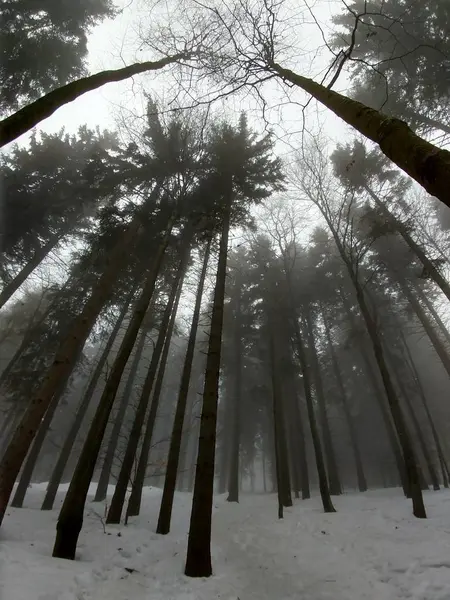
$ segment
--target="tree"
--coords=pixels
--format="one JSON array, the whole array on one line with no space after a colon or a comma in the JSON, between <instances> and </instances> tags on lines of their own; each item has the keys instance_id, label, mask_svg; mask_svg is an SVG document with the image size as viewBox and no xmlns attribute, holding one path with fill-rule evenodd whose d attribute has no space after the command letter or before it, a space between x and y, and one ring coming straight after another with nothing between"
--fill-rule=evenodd
<instances>
[{"instance_id":1,"label":"tree","mask_svg":"<svg viewBox=\"0 0 450 600\"><path fill-rule=\"evenodd\" d=\"M157 526L157 533L166 534L170 531L170 526L177 473L179 463L183 429L193 361L203 293L210 253L211 239L209 239L206 246L203 259L203 265L199 280L189 338L179 390L168 456L164 486Z\"/></svg>"},{"instance_id":2,"label":"tree","mask_svg":"<svg viewBox=\"0 0 450 600\"><path fill-rule=\"evenodd\" d=\"M211 155L211 177L209 182L210 190L218 190L221 207L221 235L206 366L200 427L198 454L188 541L188 547L185 571L186 575L196 577L210 576L212 572L210 547L214 476L218 391L220 371L221 346L229 232L233 206L239 207L238 202L248 200L258 201L270 194L270 189L279 187L282 179L280 162L271 156L273 142L269 135L257 140L255 135L249 132L244 114L241 119L238 131L225 124L213 132L210 149Z\"/></svg>"},{"instance_id":3,"label":"tree","mask_svg":"<svg viewBox=\"0 0 450 600\"><path fill-rule=\"evenodd\" d=\"M88 32L95 25L106 18L112 18L116 13L111 0L83 0L68 10L56 0L29 2L25 0L5 0L2 4L0 14L2 24L0 42L1 54L0 79L2 86L2 99L0 103L0 113L16 108L23 103L36 98L76 77L86 74L85 60L88 52L87 45Z\"/></svg>"}]
</instances>

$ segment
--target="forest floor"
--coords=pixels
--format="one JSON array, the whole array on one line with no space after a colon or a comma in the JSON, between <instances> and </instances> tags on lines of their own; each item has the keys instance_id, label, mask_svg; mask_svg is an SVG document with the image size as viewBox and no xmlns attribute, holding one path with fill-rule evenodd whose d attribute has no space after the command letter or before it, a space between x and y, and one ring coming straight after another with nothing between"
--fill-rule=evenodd
<instances>
[{"instance_id":1,"label":"forest floor","mask_svg":"<svg viewBox=\"0 0 450 600\"><path fill-rule=\"evenodd\" d=\"M276 495L243 495L239 504L227 504L224 496L216 497L213 521L213 560L214 576L208 579L190 579L183 575L191 499L189 494L176 494L172 532L167 537L154 534L161 493L157 488L146 488L142 515L125 526L103 526L104 505L89 503L76 561L52 559L51 554L61 495L54 511L40 512L45 484L38 484L29 489L25 509L8 509L0 536L0 599L5 600L353 600L450 600L450 491L425 493L428 520L418 520L412 517L410 503L403 498L400 490L378 490L362 494L348 493L334 500L338 513L329 515L322 513L318 495L307 501L296 500L294 507L286 510L284 520L277 520Z\"/></svg>"}]
</instances>

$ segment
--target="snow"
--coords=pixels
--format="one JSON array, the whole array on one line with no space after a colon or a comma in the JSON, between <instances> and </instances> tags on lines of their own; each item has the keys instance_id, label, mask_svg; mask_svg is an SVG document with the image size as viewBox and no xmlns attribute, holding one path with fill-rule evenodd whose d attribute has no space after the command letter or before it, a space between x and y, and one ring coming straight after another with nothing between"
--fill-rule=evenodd
<instances>
[{"instance_id":1,"label":"snow","mask_svg":"<svg viewBox=\"0 0 450 600\"><path fill-rule=\"evenodd\" d=\"M358 494L346 494L334 500L338 513L323 514L318 496L306 501L297 500L294 507L285 511L285 519L278 521L275 495L243 495L239 504L226 503L224 496L216 497L213 521L213 558L214 576L207 579L190 579L183 575L191 499L190 494L176 494L172 532L166 537L154 533L161 494L159 489L145 488L143 514L126 526L107 526L105 534L102 522L105 505L89 503L76 561L53 559L51 555L59 506L62 500L62 487L54 512L39 511L44 493L45 483L30 488L24 509L9 509L0 535L0 598L6 600L344 600L450 600L450 491L428 492L425 497L429 516L428 520L417 520L411 514L411 507L398 490L381 490Z\"/></svg>"}]
</instances>

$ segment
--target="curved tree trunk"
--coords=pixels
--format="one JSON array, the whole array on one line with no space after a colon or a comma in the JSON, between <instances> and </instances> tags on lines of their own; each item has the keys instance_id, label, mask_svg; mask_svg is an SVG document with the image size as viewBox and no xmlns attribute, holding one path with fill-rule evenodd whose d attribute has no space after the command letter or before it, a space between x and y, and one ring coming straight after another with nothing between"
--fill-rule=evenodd
<instances>
[{"instance_id":1,"label":"curved tree trunk","mask_svg":"<svg viewBox=\"0 0 450 600\"><path fill-rule=\"evenodd\" d=\"M361 493L367 491L367 483L364 471L358 439L357 431L349 406L340 368L335 351L331 336L330 327L328 320L324 312L322 311L323 320L334 373L338 385L343 409L349 431L351 444L355 462L357 478L358 488Z\"/></svg>"},{"instance_id":2,"label":"curved tree trunk","mask_svg":"<svg viewBox=\"0 0 450 600\"><path fill-rule=\"evenodd\" d=\"M282 79L290 82L305 91L366 137L376 143L382 152L400 168L418 182L430 195L434 196L450 207L450 152L439 148L418 136L410 129L406 123L396 118L389 117L378 111L370 108L360 102L353 100L277 64L273 63L268 66Z\"/></svg>"},{"instance_id":3,"label":"curved tree trunk","mask_svg":"<svg viewBox=\"0 0 450 600\"><path fill-rule=\"evenodd\" d=\"M3 146L25 133L50 116L59 108L88 92L97 89L105 84L124 80L138 74L158 70L170 64L189 58L189 52L184 52L152 62L136 63L120 69L103 71L85 78L81 78L61 87L56 89L0 121L0 146Z\"/></svg>"},{"instance_id":4,"label":"curved tree trunk","mask_svg":"<svg viewBox=\"0 0 450 600\"><path fill-rule=\"evenodd\" d=\"M170 529L172 511L180 453L181 445L190 381L195 350L195 344L200 317L201 305L209 258L210 254L211 240L209 240L206 247L199 281L189 337L180 384L167 462L165 479L156 533L165 534L169 533Z\"/></svg>"},{"instance_id":5,"label":"curved tree trunk","mask_svg":"<svg viewBox=\"0 0 450 600\"><path fill-rule=\"evenodd\" d=\"M197 460L188 541L187 556L185 568L185 575L193 577L207 577L212 574L211 553L211 528L214 482L216 435L219 377L220 373L223 319L226 278L228 244L232 198L231 181L229 195L224 211L211 320L203 394L203 401L200 425Z\"/></svg>"},{"instance_id":6,"label":"curved tree trunk","mask_svg":"<svg viewBox=\"0 0 450 600\"><path fill-rule=\"evenodd\" d=\"M44 510L52 510L56 495L74 444L80 428L97 386L99 379L128 310L130 304L137 288L133 288L122 308L114 327L98 361L77 411L76 415L62 448L55 466L53 470L41 509Z\"/></svg>"},{"instance_id":7,"label":"curved tree trunk","mask_svg":"<svg viewBox=\"0 0 450 600\"><path fill-rule=\"evenodd\" d=\"M310 315L306 314L305 318L310 360L313 374L319 409L320 421L322 431L323 441L328 472L329 490L332 495L338 495L342 494L342 490L332 438L328 418L325 396L323 389L320 367L315 344L313 327Z\"/></svg>"},{"instance_id":8,"label":"curved tree trunk","mask_svg":"<svg viewBox=\"0 0 450 600\"><path fill-rule=\"evenodd\" d=\"M0 524L3 518L10 495L16 478L45 413L56 391L62 384L67 382L93 326L102 309L112 293L115 283L123 265L127 258L127 250L132 244L139 233L140 223L137 217L127 228L122 237L108 256L104 272L80 314L73 322L67 335L58 348L53 362L48 371L40 388L31 401L4 455L0 465Z\"/></svg>"},{"instance_id":9,"label":"curved tree trunk","mask_svg":"<svg viewBox=\"0 0 450 600\"><path fill-rule=\"evenodd\" d=\"M165 342L171 322L171 315L176 315L176 310L181 292L183 279L189 255L190 237L180 261L178 269L164 313L159 332L157 341L154 348L151 361L141 394L121 466L115 489L108 512L106 520L107 523L119 523L128 486L130 482L133 467L145 418L159 363L165 348Z\"/></svg>"},{"instance_id":10,"label":"curved tree trunk","mask_svg":"<svg viewBox=\"0 0 450 600\"><path fill-rule=\"evenodd\" d=\"M123 371L130 355L153 293L157 277L159 273L164 254L168 244L174 220L174 215L169 220L166 230L146 279L145 284L133 310L133 314L113 365L76 467L58 519L56 539L53 550L53 557L74 559L78 537L82 527L85 502L105 431Z\"/></svg>"},{"instance_id":11,"label":"curved tree trunk","mask_svg":"<svg viewBox=\"0 0 450 600\"><path fill-rule=\"evenodd\" d=\"M131 366L127 381L117 410L103 462L102 468L93 502L101 502L106 498L113 461L125 415L130 400L130 396L144 348L145 341L147 334L146 326L141 332L139 339L137 343L134 357Z\"/></svg>"}]
</instances>

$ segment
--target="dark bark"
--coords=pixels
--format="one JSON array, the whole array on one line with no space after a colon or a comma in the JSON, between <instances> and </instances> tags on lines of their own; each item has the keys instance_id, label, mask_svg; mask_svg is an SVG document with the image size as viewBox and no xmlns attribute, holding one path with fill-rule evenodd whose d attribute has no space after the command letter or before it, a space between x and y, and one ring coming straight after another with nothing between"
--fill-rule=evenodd
<instances>
[{"instance_id":1,"label":"dark bark","mask_svg":"<svg viewBox=\"0 0 450 600\"><path fill-rule=\"evenodd\" d=\"M82 527L84 508L91 480L111 411L124 369L130 355L151 299L164 254L168 244L173 224L175 218L171 217L147 276L144 286L133 310L133 314L110 373L76 467L58 519L56 538L53 551L53 557L74 559L78 537Z\"/></svg>"},{"instance_id":2,"label":"dark bark","mask_svg":"<svg viewBox=\"0 0 450 600\"><path fill-rule=\"evenodd\" d=\"M212 574L211 553L211 526L214 484L214 478L218 391L220 371L224 304L231 205L232 201L231 181L229 195L226 200L228 204L224 209L222 229L216 278L204 382L202 411L201 416L196 470L191 513L185 574L192 577L207 577Z\"/></svg>"},{"instance_id":3,"label":"dark bark","mask_svg":"<svg viewBox=\"0 0 450 600\"><path fill-rule=\"evenodd\" d=\"M66 104L73 101L87 92L97 89L105 84L124 80L138 74L158 70L166 66L188 58L190 54L186 52L171 56L152 62L136 63L120 69L103 71L98 73L75 81L56 89L0 121L0 147L11 142L34 127L42 121L52 115L57 109Z\"/></svg>"},{"instance_id":4,"label":"dark bark","mask_svg":"<svg viewBox=\"0 0 450 600\"><path fill-rule=\"evenodd\" d=\"M76 363L82 351L84 345L97 318L113 291L114 286L123 265L127 259L127 251L139 233L140 223L137 217L127 228L114 248L107 257L104 272L80 314L73 322L67 335L61 343L37 393L32 399L4 455L0 465L0 524L3 518L15 480L55 392L62 384L67 382Z\"/></svg>"},{"instance_id":5,"label":"dark bark","mask_svg":"<svg viewBox=\"0 0 450 600\"><path fill-rule=\"evenodd\" d=\"M367 491L367 482L364 471L358 439L356 427L348 403L347 397L340 367L336 355L331 335L329 322L324 312L322 313L332 364L333 370L340 394L342 406L350 436L350 440L356 468L358 488L361 493Z\"/></svg>"},{"instance_id":6,"label":"dark bark","mask_svg":"<svg viewBox=\"0 0 450 600\"><path fill-rule=\"evenodd\" d=\"M180 453L184 423L194 356L196 339L200 316L201 305L208 263L210 254L211 240L209 240L206 247L199 281L189 337L180 384L167 462L165 479L156 533L167 534L170 530L171 519L177 474L180 457Z\"/></svg>"},{"instance_id":7,"label":"dark bark","mask_svg":"<svg viewBox=\"0 0 450 600\"><path fill-rule=\"evenodd\" d=\"M147 326L141 332L136 348L125 387L115 416L114 421L106 451L96 491L94 498L94 502L100 502L106 499L111 471L118 442L126 411L130 401L130 397L143 351L147 332Z\"/></svg>"},{"instance_id":8,"label":"dark bark","mask_svg":"<svg viewBox=\"0 0 450 600\"><path fill-rule=\"evenodd\" d=\"M366 137L377 144L382 152L400 168L418 182L430 195L434 196L450 207L450 152L439 148L415 134L406 123L396 118L392 118L357 101L353 100L277 64L273 62L270 67L280 78L302 89L309 94Z\"/></svg>"},{"instance_id":9,"label":"dark bark","mask_svg":"<svg viewBox=\"0 0 450 600\"><path fill-rule=\"evenodd\" d=\"M119 332L135 292L137 288L133 288L122 308L114 327L98 361L76 413L76 415L62 448L56 464L52 473L43 503L41 509L48 510L52 509L57 492L78 433L98 384L100 377L114 343Z\"/></svg>"},{"instance_id":10,"label":"dark bark","mask_svg":"<svg viewBox=\"0 0 450 600\"><path fill-rule=\"evenodd\" d=\"M328 473L329 488L331 495L338 495L342 494L342 490L332 438L329 423L325 396L323 388L320 370L320 366L314 339L314 333L310 314L305 315L307 337L308 341L310 362L313 375L317 401L319 409L320 421Z\"/></svg>"}]
</instances>

